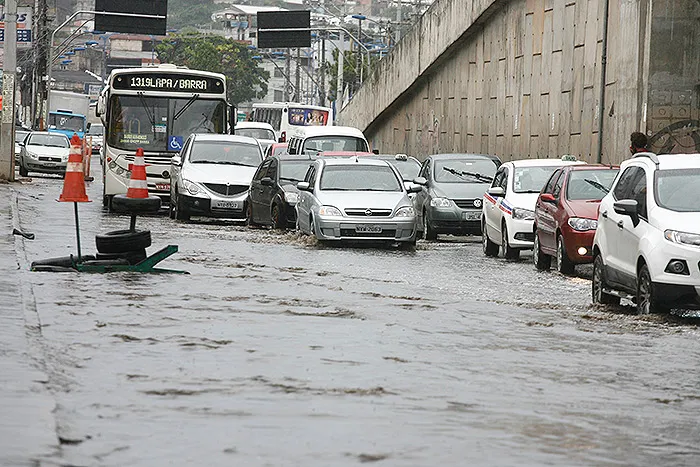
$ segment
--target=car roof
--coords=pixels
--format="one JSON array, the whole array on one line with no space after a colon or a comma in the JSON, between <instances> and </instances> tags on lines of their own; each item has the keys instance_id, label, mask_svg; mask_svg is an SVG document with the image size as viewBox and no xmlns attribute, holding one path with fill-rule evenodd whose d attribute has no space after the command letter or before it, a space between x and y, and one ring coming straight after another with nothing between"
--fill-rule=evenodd
<instances>
[{"instance_id":1,"label":"car roof","mask_svg":"<svg viewBox=\"0 0 700 467\"><path fill-rule=\"evenodd\" d=\"M659 170L687 168L700 168L700 154L660 154L655 157L659 161ZM651 156L649 157L645 157L646 153L635 157L624 162L633 161L643 161L655 165L655 163Z\"/></svg>"},{"instance_id":2,"label":"car roof","mask_svg":"<svg viewBox=\"0 0 700 467\"><path fill-rule=\"evenodd\" d=\"M251 144L258 145L258 141L254 138L244 136L223 134L199 133L195 133L194 137L196 141L211 141L234 142L239 142Z\"/></svg>"},{"instance_id":3,"label":"car roof","mask_svg":"<svg viewBox=\"0 0 700 467\"><path fill-rule=\"evenodd\" d=\"M406 154L406 158L401 158L397 159L397 156L401 155L399 154L382 154L374 155L376 154L371 154L372 157L384 160L401 161L412 161L417 163L420 164L419 160L412 156L407 156Z\"/></svg>"},{"instance_id":4,"label":"car roof","mask_svg":"<svg viewBox=\"0 0 700 467\"><path fill-rule=\"evenodd\" d=\"M390 166L388 161L367 157L360 157L352 156L345 158L333 158L323 159L324 158L318 159L324 161L324 164L330 166L355 165L361 165L384 166Z\"/></svg>"},{"instance_id":5,"label":"car roof","mask_svg":"<svg viewBox=\"0 0 700 467\"><path fill-rule=\"evenodd\" d=\"M291 155L286 154L282 155L276 155L269 157L277 159L281 161L298 162L312 162L318 159L316 157L305 154L295 155Z\"/></svg>"},{"instance_id":6,"label":"car roof","mask_svg":"<svg viewBox=\"0 0 700 467\"><path fill-rule=\"evenodd\" d=\"M482 154L460 153L442 153L440 154L434 154L429 156L432 160L465 159L463 158L479 160L477 159L493 160L494 156L486 155Z\"/></svg>"},{"instance_id":7,"label":"car roof","mask_svg":"<svg viewBox=\"0 0 700 467\"><path fill-rule=\"evenodd\" d=\"M577 165L567 166L563 167L567 170L572 171L597 170L616 170L620 167L615 165L593 164L584 164L582 165Z\"/></svg>"},{"instance_id":8,"label":"car roof","mask_svg":"<svg viewBox=\"0 0 700 467\"><path fill-rule=\"evenodd\" d=\"M524 159L506 162L516 167L526 167L549 166L556 166L579 165L583 165L587 164L583 161L564 161L559 158L541 158L537 159Z\"/></svg>"},{"instance_id":9,"label":"car roof","mask_svg":"<svg viewBox=\"0 0 700 467\"><path fill-rule=\"evenodd\" d=\"M355 136L365 138L363 132L354 127L342 126L304 126L301 134L295 134L292 136L303 138L326 135L333 136Z\"/></svg>"},{"instance_id":10,"label":"car roof","mask_svg":"<svg viewBox=\"0 0 700 467\"><path fill-rule=\"evenodd\" d=\"M61 136L68 138L65 134L57 132L49 131L31 131L30 133L33 135L48 135Z\"/></svg>"},{"instance_id":11,"label":"car roof","mask_svg":"<svg viewBox=\"0 0 700 467\"><path fill-rule=\"evenodd\" d=\"M235 125L234 129L243 128L259 128L266 129L274 131L274 129L271 124L264 122L243 121L245 122L239 122Z\"/></svg>"}]
</instances>

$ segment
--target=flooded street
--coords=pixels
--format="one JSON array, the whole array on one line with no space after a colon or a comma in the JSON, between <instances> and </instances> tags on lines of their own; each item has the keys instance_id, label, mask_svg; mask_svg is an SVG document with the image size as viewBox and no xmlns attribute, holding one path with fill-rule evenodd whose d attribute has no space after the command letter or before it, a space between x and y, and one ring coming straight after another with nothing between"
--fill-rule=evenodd
<instances>
[{"instance_id":1,"label":"flooded street","mask_svg":"<svg viewBox=\"0 0 700 467\"><path fill-rule=\"evenodd\" d=\"M22 278L35 296L42 337L34 343L57 405L55 414L61 447L48 465L93 466L237 465L244 466L330 466L369 463L391 466L468 465L697 465L700 461L700 389L697 376L700 357L700 329L696 320L665 316L635 316L633 307L599 308L590 306L590 267L580 267L575 277L534 270L529 251L517 263L483 256L479 237L442 237L436 242L419 241L416 251L369 248L320 246L308 237L216 221L175 222L166 216L140 217L136 227L152 231L151 253L171 243L180 251L158 265L190 274L93 274L28 272L30 261L76 253L73 205L56 202L63 184L60 178L48 176L15 187L19 198L19 222L36 240L25 240ZM100 173L87 189L92 202L79 205L83 254L94 254L96 233L128 228L129 218L102 211Z\"/></svg>"}]
</instances>

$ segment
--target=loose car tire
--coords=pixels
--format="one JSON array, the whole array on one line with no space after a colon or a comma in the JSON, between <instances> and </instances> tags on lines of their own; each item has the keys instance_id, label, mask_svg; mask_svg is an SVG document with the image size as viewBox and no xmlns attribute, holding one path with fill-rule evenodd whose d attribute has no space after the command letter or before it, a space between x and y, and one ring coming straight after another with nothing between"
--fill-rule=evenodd
<instances>
[{"instance_id":1,"label":"loose car tire","mask_svg":"<svg viewBox=\"0 0 700 467\"><path fill-rule=\"evenodd\" d=\"M430 226L430 223L427 216L427 213L423 213L423 238L426 240L436 240L437 238L437 234L434 229Z\"/></svg>"},{"instance_id":2,"label":"loose car tire","mask_svg":"<svg viewBox=\"0 0 700 467\"><path fill-rule=\"evenodd\" d=\"M96 258L98 260L111 260L118 259L122 258L127 260L129 264L133 265L137 264L143 260L147 257L146 251L144 248L139 250L129 251L121 253L109 254L101 253L97 253Z\"/></svg>"},{"instance_id":3,"label":"loose car tire","mask_svg":"<svg viewBox=\"0 0 700 467\"><path fill-rule=\"evenodd\" d=\"M592 300L594 303L610 305L619 305L620 301L619 297L607 293L602 290L607 287L605 279L605 271L601 255L596 255L593 265L592 292Z\"/></svg>"},{"instance_id":4,"label":"loose car tire","mask_svg":"<svg viewBox=\"0 0 700 467\"><path fill-rule=\"evenodd\" d=\"M498 255L499 250L499 246L495 243L491 241L487 233L485 221L482 230L482 246L483 252L485 256L494 257Z\"/></svg>"},{"instance_id":5,"label":"loose car tire","mask_svg":"<svg viewBox=\"0 0 700 467\"><path fill-rule=\"evenodd\" d=\"M669 311L669 307L660 302L656 289L656 285L652 282L648 267L645 263L639 270L637 280L637 314L664 313Z\"/></svg>"},{"instance_id":6,"label":"loose car tire","mask_svg":"<svg viewBox=\"0 0 700 467\"><path fill-rule=\"evenodd\" d=\"M570 260L567 253L562 235L558 235L557 240L557 268L559 272L566 275L571 275L574 271L575 265Z\"/></svg>"},{"instance_id":7,"label":"loose car tire","mask_svg":"<svg viewBox=\"0 0 700 467\"><path fill-rule=\"evenodd\" d=\"M535 234L533 250L533 259L534 265L537 270L549 270L551 266L551 256L545 254L541 251L541 247L539 239L539 236L535 230Z\"/></svg>"},{"instance_id":8,"label":"loose car tire","mask_svg":"<svg viewBox=\"0 0 700 467\"><path fill-rule=\"evenodd\" d=\"M113 210L117 212L140 213L151 213L158 212L161 206L161 200L159 196L150 195L146 198L129 198L125 195L113 195L111 202L111 206Z\"/></svg>"},{"instance_id":9,"label":"loose car tire","mask_svg":"<svg viewBox=\"0 0 700 467\"><path fill-rule=\"evenodd\" d=\"M117 231L108 232L104 234L100 234L95 237L97 250L100 253L119 253L130 252L136 250L141 250L151 246L151 235L150 231L117 230Z\"/></svg>"},{"instance_id":10,"label":"loose car tire","mask_svg":"<svg viewBox=\"0 0 700 467\"><path fill-rule=\"evenodd\" d=\"M515 260L519 259L520 254L520 250L511 247L508 242L508 234L506 224L505 226L505 222L502 227L502 247L504 258L508 260Z\"/></svg>"}]
</instances>

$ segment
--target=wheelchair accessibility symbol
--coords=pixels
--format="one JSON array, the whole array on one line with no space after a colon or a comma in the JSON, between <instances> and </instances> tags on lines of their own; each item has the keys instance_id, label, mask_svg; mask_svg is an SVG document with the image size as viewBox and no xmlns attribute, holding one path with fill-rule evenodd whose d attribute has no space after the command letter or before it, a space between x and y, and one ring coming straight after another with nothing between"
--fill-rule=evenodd
<instances>
[{"instance_id":1,"label":"wheelchair accessibility symbol","mask_svg":"<svg viewBox=\"0 0 700 467\"><path fill-rule=\"evenodd\" d=\"M168 150L176 151L180 151L182 149L184 140L182 136L170 136L168 140Z\"/></svg>"}]
</instances>

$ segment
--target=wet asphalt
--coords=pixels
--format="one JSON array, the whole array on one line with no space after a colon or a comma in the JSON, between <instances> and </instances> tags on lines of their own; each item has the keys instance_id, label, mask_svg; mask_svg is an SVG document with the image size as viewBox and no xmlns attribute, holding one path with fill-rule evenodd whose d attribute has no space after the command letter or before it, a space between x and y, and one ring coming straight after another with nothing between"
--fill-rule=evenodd
<instances>
[{"instance_id":1,"label":"wet asphalt","mask_svg":"<svg viewBox=\"0 0 700 467\"><path fill-rule=\"evenodd\" d=\"M528 252L517 263L483 256L479 237L442 237L436 242L419 241L415 251L347 246L327 247L296 233L247 228L234 222L195 219L188 223L170 220L167 215L138 218L137 228L152 230L153 251L173 243L180 251L158 265L190 274L93 274L28 272L29 261L76 253L73 204L56 202L63 186L60 177L37 176L18 185L20 227L37 238L23 241L22 278L31 285L42 328L35 351L43 355L46 385L56 402L55 416L60 449L44 461L51 465L90 466L242 465L249 466L335 466L368 463L390 466L477 465L699 465L700 391L698 376L700 333L697 320L675 316L636 316L632 306L603 308L590 305L590 267L580 267L573 277L535 270ZM99 165L93 162L97 177L87 188L92 202L79 204L82 254L95 253L94 234L128 227L128 217L107 213L102 209Z\"/></svg>"}]
</instances>

